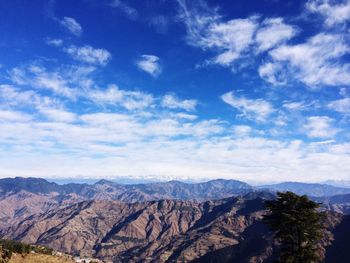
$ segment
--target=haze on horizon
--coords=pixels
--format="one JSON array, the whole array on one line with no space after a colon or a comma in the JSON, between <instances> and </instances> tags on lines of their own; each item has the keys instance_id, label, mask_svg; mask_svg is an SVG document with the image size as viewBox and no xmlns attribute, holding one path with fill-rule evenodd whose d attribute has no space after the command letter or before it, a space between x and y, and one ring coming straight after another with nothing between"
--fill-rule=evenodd
<instances>
[{"instance_id":1,"label":"haze on horizon","mask_svg":"<svg viewBox=\"0 0 350 263\"><path fill-rule=\"evenodd\" d=\"M176 179L197 180L220 178L256 182L350 180L350 0L309 0L286 1L250 0L230 1L208 0L191 1L181 0L164 1L106 0L82 0L72 1L39 0L33 2L15 0L0 2L0 177L28 176L48 178L110 178L123 177L166 180Z\"/></svg>"}]
</instances>

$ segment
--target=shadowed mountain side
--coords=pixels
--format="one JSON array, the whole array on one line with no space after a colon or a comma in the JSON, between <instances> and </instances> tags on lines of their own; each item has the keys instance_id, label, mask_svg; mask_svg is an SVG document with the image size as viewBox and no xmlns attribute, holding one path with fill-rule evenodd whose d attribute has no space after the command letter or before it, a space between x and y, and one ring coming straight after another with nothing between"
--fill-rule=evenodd
<instances>
[{"instance_id":1,"label":"shadowed mountain side","mask_svg":"<svg viewBox=\"0 0 350 263\"><path fill-rule=\"evenodd\" d=\"M248 263L261 262L268 263L272 263L276 259L272 254L272 246L273 248L271 237L267 227L261 222L258 222L253 225L247 227L241 236L238 245L230 246L208 253L202 257L192 261L192 263L229 263L233 262Z\"/></svg>"},{"instance_id":2,"label":"shadowed mountain side","mask_svg":"<svg viewBox=\"0 0 350 263\"><path fill-rule=\"evenodd\" d=\"M334 240L331 245L327 248L326 257L325 263L348 263L350 259L350 244L349 240L350 236L350 216L345 216L341 222L335 228L333 232L334 236Z\"/></svg>"}]
</instances>

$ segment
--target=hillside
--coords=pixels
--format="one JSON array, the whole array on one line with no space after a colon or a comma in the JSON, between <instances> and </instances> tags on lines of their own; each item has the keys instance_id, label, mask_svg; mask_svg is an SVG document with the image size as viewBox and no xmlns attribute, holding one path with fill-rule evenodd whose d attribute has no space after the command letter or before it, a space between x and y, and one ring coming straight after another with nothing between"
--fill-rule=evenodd
<instances>
[{"instance_id":1,"label":"hillside","mask_svg":"<svg viewBox=\"0 0 350 263\"><path fill-rule=\"evenodd\" d=\"M0 238L20 240L27 243L47 246L55 250L78 256L99 258L105 261L122 262L257 262L271 262L274 245L271 240L271 234L261 220L265 212L264 201L275 197L274 191L260 191L242 182L230 180L216 180L198 184L190 184L174 181L159 183L132 185L121 185L103 180L91 185L87 184L74 184L60 185L40 179L13 178L0 180ZM329 232L322 244L329 247L328 262L338 254L331 251L342 251L347 255L347 250L341 245L345 237L340 235L347 224L337 212L348 213L349 195L341 195L332 197L314 197L316 201L324 203L324 207L331 211L327 223L329 230L334 232L335 242L331 243L333 235ZM25 260L39 260L38 256L27 255ZM24 258L18 255L18 260L24 260ZM316 185L316 191L320 185Z\"/></svg>"},{"instance_id":2,"label":"hillside","mask_svg":"<svg viewBox=\"0 0 350 263\"><path fill-rule=\"evenodd\" d=\"M23 182L16 187L7 182L6 187L0 200L1 215L4 220L0 225L0 238L20 240L26 243L42 245L77 256L98 258L105 261L122 262L262 262L268 263L273 260L272 255L275 248L271 238L271 234L261 220L266 211L264 206L265 200L274 198L274 194L268 191L259 192L241 182L218 180L200 184L186 184L179 182L155 183L144 185L120 185L103 180L92 185L57 185L41 180L34 182L39 183L34 187ZM346 238L341 235L348 224L339 213L328 213L328 229L326 239L322 241L323 246L328 246L327 263L338 254L331 251L342 251L347 255L348 251L341 246ZM337 203L348 202L348 197L346 196L322 197L327 209L337 211L333 206ZM122 196L128 196L132 202L124 202L112 199L120 196L114 195L118 191L125 191ZM133 202L139 199L155 198L151 201ZM11 179L13 184L24 179ZM171 199L157 200L170 195ZM192 196L196 196L199 199L187 200ZM28 255L26 260L32 260L33 255ZM226 198L216 199L221 196L231 196ZM200 201L201 197L208 200ZM335 240L332 244L333 235L333 231ZM40 192L35 193L34 188ZM176 199L181 197L185 200Z\"/></svg>"},{"instance_id":3,"label":"hillside","mask_svg":"<svg viewBox=\"0 0 350 263\"><path fill-rule=\"evenodd\" d=\"M144 184L119 184L105 180L101 180L93 184L77 184L73 183L61 185L38 178L25 178L18 177L10 178L0 179L0 196L9 196L23 191L29 193L45 195L55 194L62 200L75 195L85 199L103 199L116 200L128 202L135 202L164 199L199 200L218 199L234 195L244 194L253 190L253 187L246 183L235 180L227 180L219 179L201 183L195 183L191 184L178 181L161 182Z\"/></svg>"},{"instance_id":4,"label":"hillside","mask_svg":"<svg viewBox=\"0 0 350 263\"><path fill-rule=\"evenodd\" d=\"M8 225L14 225L33 215L45 214L52 210L62 207L68 206L79 202L91 200L102 200L121 201L129 203L152 201L167 199L172 200L193 200L198 202L247 195L257 193L257 189L243 182L232 180L215 180L201 183L191 184L175 181L156 183L127 185L123 185L104 180L99 181L94 184L77 184L73 183L62 185L51 183L43 179L35 178L10 178L0 179L0 234L2 229ZM273 193L277 190L293 190L299 193L309 193L319 197L312 197L317 201L324 203L324 206L328 209L346 214L350 212L348 199L346 195L337 197L323 196L333 193L345 192L350 189L346 189L317 184L285 183L269 187L265 193ZM275 190L271 189L273 187L277 188Z\"/></svg>"},{"instance_id":5,"label":"hillside","mask_svg":"<svg viewBox=\"0 0 350 263\"><path fill-rule=\"evenodd\" d=\"M189 200L195 200L199 201L226 198L232 196L243 195L253 190L253 187L243 182L232 180L215 180L207 182L195 184L189 184L181 182L173 181L162 183L141 184L133 185L122 185L103 180L91 185L87 184L73 184L59 185L55 183L51 183L43 179L35 178L18 178L10 178L0 179L0 225L6 225L21 221L27 217L44 213L56 208L87 200L116 200L130 203L166 199Z\"/></svg>"},{"instance_id":6,"label":"hillside","mask_svg":"<svg viewBox=\"0 0 350 263\"><path fill-rule=\"evenodd\" d=\"M3 263L74 263L73 257L65 254L61 253L54 252L51 248L35 245L29 245L18 241L6 240L0 240L0 262Z\"/></svg>"},{"instance_id":7,"label":"hillside","mask_svg":"<svg viewBox=\"0 0 350 263\"><path fill-rule=\"evenodd\" d=\"M3 230L2 235L5 238L19 239L25 242L40 244L74 255L79 255L98 258L105 261L122 262L264 262L271 262L274 245L271 238L271 234L261 220L262 216L266 213L264 205L266 197L274 197L266 193L258 193L242 197L235 197L219 200L200 202L172 200L167 200L128 204L116 201L97 200L80 202L67 207L54 209L47 213L30 217L16 225ZM339 232L338 227L342 227L342 217L338 214L329 214L327 223L329 230ZM321 243L325 246L330 246L333 235L328 231L326 237ZM327 262L334 262L329 259Z\"/></svg>"},{"instance_id":8,"label":"hillside","mask_svg":"<svg viewBox=\"0 0 350 263\"><path fill-rule=\"evenodd\" d=\"M27 255L14 254L8 262L9 263L75 263L75 262L72 258L63 256L44 255L42 254L25 254Z\"/></svg>"},{"instance_id":9,"label":"hillside","mask_svg":"<svg viewBox=\"0 0 350 263\"><path fill-rule=\"evenodd\" d=\"M344 214L350 214L350 194L345 194L343 195L338 195L327 197L323 197L315 198L315 201L322 203L324 207L325 207L329 210Z\"/></svg>"},{"instance_id":10,"label":"hillside","mask_svg":"<svg viewBox=\"0 0 350 263\"><path fill-rule=\"evenodd\" d=\"M129 204L113 201L86 201L61 209L57 209L46 214L31 217L3 231L3 237L8 238L19 239L26 242L46 245L58 250L73 254L80 254L97 257L106 260L112 260L116 262L173 262L182 259L189 261L199 258L209 252L240 243L243 232L249 238L255 235L250 229L263 215L264 199L257 197L255 199L247 200L240 198L231 198L200 203L185 201L168 200Z\"/></svg>"}]
</instances>

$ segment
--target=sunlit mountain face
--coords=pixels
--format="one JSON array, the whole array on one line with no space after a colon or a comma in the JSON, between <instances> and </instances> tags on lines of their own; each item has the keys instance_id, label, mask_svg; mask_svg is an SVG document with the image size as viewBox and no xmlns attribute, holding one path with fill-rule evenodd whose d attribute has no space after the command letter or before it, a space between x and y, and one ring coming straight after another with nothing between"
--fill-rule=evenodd
<instances>
[{"instance_id":1,"label":"sunlit mountain face","mask_svg":"<svg viewBox=\"0 0 350 263\"><path fill-rule=\"evenodd\" d=\"M239 1L131 0L47 0L27 1L0 1L0 177L30 176L72 180L129 178L141 181L191 180L198 181L221 178L268 184L283 181L319 182L330 180L350 180L350 131L349 126L350 104L350 1L321 0L291 1L243 0Z\"/></svg>"}]
</instances>

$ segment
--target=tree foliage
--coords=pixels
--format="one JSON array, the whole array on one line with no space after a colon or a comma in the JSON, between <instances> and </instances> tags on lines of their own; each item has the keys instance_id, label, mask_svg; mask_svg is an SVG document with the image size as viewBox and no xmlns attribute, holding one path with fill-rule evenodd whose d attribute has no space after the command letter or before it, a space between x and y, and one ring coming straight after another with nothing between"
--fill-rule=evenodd
<instances>
[{"instance_id":1,"label":"tree foliage","mask_svg":"<svg viewBox=\"0 0 350 263\"><path fill-rule=\"evenodd\" d=\"M324 227L322 222L323 214L318 211L320 204L314 202L304 195L302 197L291 192L277 193L277 199L265 202L267 207L271 212L265 216L264 221L275 233L275 237L280 244L279 257L279 262L284 263L314 263L322 261L321 255L318 252L318 246L319 242L323 237L323 233Z\"/></svg>"},{"instance_id":2,"label":"tree foliage","mask_svg":"<svg viewBox=\"0 0 350 263\"><path fill-rule=\"evenodd\" d=\"M0 239L0 263L4 263L8 262L12 255L12 253L23 254L21 255L27 254L32 252L51 255L53 251L53 249L44 246L32 245L23 243L19 241L13 240L4 240Z\"/></svg>"}]
</instances>

